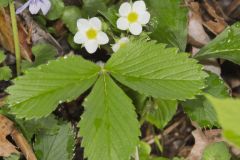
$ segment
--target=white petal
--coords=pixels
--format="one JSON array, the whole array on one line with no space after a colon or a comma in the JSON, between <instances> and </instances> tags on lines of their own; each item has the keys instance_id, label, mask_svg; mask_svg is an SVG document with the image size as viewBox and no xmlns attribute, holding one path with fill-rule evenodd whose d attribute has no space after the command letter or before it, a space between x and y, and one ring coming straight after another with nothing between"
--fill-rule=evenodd
<instances>
[{"instance_id":1,"label":"white petal","mask_svg":"<svg viewBox=\"0 0 240 160\"><path fill-rule=\"evenodd\" d=\"M135 35L140 35L142 31L142 27L141 24L137 23L134 23L130 24L130 25L129 29L132 34Z\"/></svg>"},{"instance_id":2,"label":"white petal","mask_svg":"<svg viewBox=\"0 0 240 160\"><path fill-rule=\"evenodd\" d=\"M129 38L125 37L124 37L120 39L119 42L120 43L128 43L129 42Z\"/></svg>"},{"instance_id":3,"label":"white petal","mask_svg":"<svg viewBox=\"0 0 240 160\"><path fill-rule=\"evenodd\" d=\"M139 1L135 1L133 4L133 10L139 13L144 12L142 11L146 11L146 6L144 1L140 0Z\"/></svg>"},{"instance_id":4,"label":"white petal","mask_svg":"<svg viewBox=\"0 0 240 160\"><path fill-rule=\"evenodd\" d=\"M127 30L129 27L129 23L127 19L128 18L120 17L117 21L117 28L121 30Z\"/></svg>"},{"instance_id":5,"label":"white petal","mask_svg":"<svg viewBox=\"0 0 240 160\"><path fill-rule=\"evenodd\" d=\"M91 27L90 26L90 25L88 20L86 19L81 18L77 20L77 26L79 31L84 32Z\"/></svg>"},{"instance_id":6,"label":"white petal","mask_svg":"<svg viewBox=\"0 0 240 160\"><path fill-rule=\"evenodd\" d=\"M84 46L88 53L92 54L92 53L96 52L97 48L98 48L98 44L96 40L88 40L90 41L86 41L86 44L85 42Z\"/></svg>"},{"instance_id":7,"label":"white petal","mask_svg":"<svg viewBox=\"0 0 240 160\"><path fill-rule=\"evenodd\" d=\"M42 0L40 7L44 15L46 15L47 14L51 7L51 2L48 0Z\"/></svg>"},{"instance_id":8,"label":"white petal","mask_svg":"<svg viewBox=\"0 0 240 160\"><path fill-rule=\"evenodd\" d=\"M150 13L146 11L144 12L141 14L140 13L139 20L138 21L142 24L147 24L150 20Z\"/></svg>"},{"instance_id":9,"label":"white petal","mask_svg":"<svg viewBox=\"0 0 240 160\"><path fill-rule=\"evenodd\" d=\"M40 1L35 1L37 2L31 2L29 6L29 10L31 14L37 14L39 12L41 5L40 7L41 3Z\"/></svg>"},{"instance_id":10,"label":"white petal","mask_svg":"<svg viewBox=\"0 0 240 160\"><path fill-rule=\"evenodd\" d=\"M91 26L92 27L96 29L97 30L101 30L102 24L102 23L99 18L95 17L94 17L90 19L89 22Z\"/></svg>"},{"instance_id":11,"label":"white petal","mask_svg":"<svg viewBox=\"0 0 240 160\"><path fill-rule=\"evenodd\" d=\"M79 31L79 32L76 33L74 37L74 42L78 44L82 44L86 42L87 41L87 37L86 37L84 33L83 35L83 33Z\"/></svg>"},{"instance_id":12,"label":"white petal","mask_svg":"<svg viewBox=\"0 0 240 160\"><path fill-rule=\"evenodd\" d=\"M98 44L103 45L103 44L107 44L109 41L109 39L106 33L102 32L99 32L97 36L97 40Z\"/></svg>"},{"instance_id":13,"label":"white petal","mask_svg":"<svg viewBox=\"0 0 240 160\"><path fill-rule=\"evenodd\" d=\"M113 51L116 52L120 49L120 44L117 43L113 45L112 48Z\"/></svg>"},{"instance_id":14,"label":"white petal","mask_svg":"<svg viewBox=\"0 0 240 160\"><path fill-rule=\"evenodd\" d=\"M132 8L130 4L131 3L126 2L124 3L120 6L119 11L120 16L126 16L131 12Z\"/></svg>"},{"instance_id":15,"label":"white petal","mask_svg":"<svg viewBox=\"0 0 240 160\"><path fill-rule=\"evenodd\" d=\"M22 12L30 5L31 1L32 0L28 0L27 2L16 10L16 14L18 14Z\"/></svg>"}]
</instances>

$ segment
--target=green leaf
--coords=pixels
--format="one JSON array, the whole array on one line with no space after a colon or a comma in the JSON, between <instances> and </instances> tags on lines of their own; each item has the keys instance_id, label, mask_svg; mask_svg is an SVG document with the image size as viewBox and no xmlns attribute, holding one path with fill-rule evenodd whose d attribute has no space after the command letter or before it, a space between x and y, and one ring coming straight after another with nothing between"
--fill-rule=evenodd
<instances>
[{"instance_id":1,"label":"green leaf","mask_svg":"<svg viewBox=\"0 0 240 160\"><path fill-rule=\"evenodd\" d=\"M230 155L229 150L228 148L224 142L218 142L216 143L210 144L210 145L206 147L203 153L202 160L230 160L231 158L231 153Z\"/></svg>"},{"instance_id":2,"label":"green leaf","mask_svg":"<svg viewBox=\"0 0 240 160\"><path fill-rule=\"evenodd\" d=\"M39 160L68 160L72 159L73 153L74 139L74 135L70 124L63 124L65 125L61 125L58 133L54 135L42 134L37 135L36 139L36 143L34 146L35 152Z\"/></svg>"},{"instance_id":3,"label":"green leaf","mask_svg":"<svg viewBox=\"0 0 240 160\"><path fill-rule=\"evenodd\" d=\"M98 12L99 11L103 11L107 10L107 8L106 3L110 0L83 0L83 10L85 14L86 19L88 17L90 17L95 16Z\"/></svg>"},{"instance_id":4,"label":"green leaf","mask_svg":"<svg viewBox=\"0 0 240 160\"><path fill-rule=\"evenodd\" d=\"M0 0L0 7L7 7L9 3L9 0Z\"/></svg>"},{"instance_id":5,"label":"green leaf","mask_svg":"<svg viewBox=\"0 0 240 160\"><path fill-rule=\"evenodd\" d=\"M203 90L207 93L212 95L213 96L220 98L224 98L229 97L229 89L226 83L217 75L213 73L209 73L209 77L206 78L206 83L207 87Z\"/></svg>"},{"instance_id":6,"label":"green leaf","mask_svg":"<svg viewBox=\"0 0 240 160\"><path fill-rule=\"evenodd\" d=\"M5 67L1 67L0 70L0 80L5 80L5 81L9 80L12 76L12 72L11 69L7 66L3 66Z\"/></svg>"},{"instance_id":7,"label":"green leaf","mask_svg":"<svg viewBox=\"0 0 240 160\"><path fill-rule=\"evenodd\" d=\"M233 99L231 98L219 99L208 95L207 97L214 107L217 113L219 122L223 129L224 137L232 143L239 147L240 147L240 125L239 127L240 117L239 115L240 111L240 100Z\"/></svg>"},{"instance_id":8,"label":"green leaf","mask_svg":"<svg viewBox=\"0 0 240 160\"><path fill-rule=\"evenodd\" d=\"M84 154L87 159L87 156L89 160L129 160L132 153L134 153L136 147L139 141L138 135L140 135L139 124L137 120L137 116L134 110L134 107L131 101L127 96L115 83L105 72L98 80L89 96L85 100L84 104L85 110L79 125L80 129L80 134L83 138L82 145L84 148Z\"/></svg>"},{"instance_id":9,"label":"green leaf","mask_svg":"<svg viewBox=\"0 0 240 160\"><path fill-rule=\"evenodd\" d=\"M182 102L182 105L189 118L193 121L196 121L199 125L201 127L207 127L211 128L214 126L218 126L218 122L216 113L213 107L209 101L203 96L198 96L197 99L191 100L187 100L186 102Z\"/></svg>"},{"instance_id":10,"label":"green leaf","mask_svg":"<svg viewBox=\"0 0 240 160\"><path fill-rule=\"evenodd\" d=\"M6 57L3 51L1 49L0 52L0 63L2 63L5 59Z\"/></svg>"},{"instance_id":11,"label":"green leaf","mask_svg":"<svg viewBox=\"0 0 240 160\"><path fill-rule=\"evenodd\" d=\"M81 16L81 12L79 8L75 6L66 6L64 9L64 10L63 14L61 18L64 23L70 31L71 32L74 34L77 32L77 21Z\"/></svg>"},{"instance_id":12,"label":"green leaf","mask_svg":"<svg viewBox=\"0 0 240 160\"><path fill-rule=\"evenodd\" d=\"M64 9L64 4L63 0L50 0L51 2L51 8L46 17L47 17L47 19L51 20L55 20L61 17L63 13Z\"/></svg>"},{"instance_id":13,"label":"green leaf","mask_svg":"<svg viewBox=\"0 0 240 160\"><path fill-rule=\"evenodd\" d=\"M153 103L150 99L151 102L147 102L146 107L148 107L150 108L148 114L147 112L146 120L153 124L160 129L162 129L165 127L175 114L177 110L177 106L178 104L176 100L164 100L156 99L158 100L154 100Z\"/></svg>"},{"instance_id":14,"label":"green leaf","mask_svg":"<svg viewBox=\"0 0 240 160\"><path fill-rule=\"evenodd\" d=\"M165 45L161 44L157 44L152 41L148 42L141 40L136 40L138 41L129 42L126 46L121 48L118 52L114 54L106 64L105 69L111 73L116 79L125 85L139 92L148 96L152 96L156 98L174 100L178 99L181 100L191 98L200 93L202 88L205 86L204 81L205 77L207 76L205 72L202 71L202 67L199 63L198 65L196 60L188 58L188 54L184 53L178 53L178 49L174 48L165 48Z\"/></svg>"},{"instance_id":15,"label":"green leaf","mask_svg":"<svg viewBox=\"0 0 240 160\"><path fill-rule=\"evenodd\" d=\"M2 158L5 160L19 160L20 159L20 155L16 154L13 154L8 157Z\"/></svg>"},{"instance_id":16,"label":"green leaf","mask_svg":"<svg viewBox=\"0 0 240 160\"><path fill-rule=\"evenodd\" d=\"M140 160L149 160L150 155L151 151L151 146L147 143L143 141L141 141L138 148L140 149L138 149L139 155Z\"/></svg>"},{"instance_id":17,"label":"green leaf","mask_svg":"<svg viewBox=\"0 0 240 160\"><path fill-rule=\"evenodd\" d=\"M103 11L99 11L99 13L105 17L114 28L117 28L116 24L118 17L117 15L118 13L115 7L112 7L108 8L109 9Z\"/></svg>"},{"instance_id":18,"label":"green leaf","mask_svg":"<svg viewBox=\"0 0 240 160\"><path fill-rule=\"evenodd\" d=\"M16 122L20 127L24 135L28 140L30 143L32 139L34 134L41 134L45 133L49 135L53 135L57 133L59 129L58 121L57 121L53 115L50 115L50 116L43 118L35 120L29 120L17 119Z\"/></svg>"},{"instance_id":19,"label":"green leaf","mask_svg":"<svg viewBox=\"0 0 240 160\"><path fill-rule=\"evenodd\" d=\"M22 69L25 70L29 68L36 67L42 64L44 64L48 62L49 60L53 60L57 54L57 49L51 45L46 43L40 43L38 44L34 46L33 45L32 51L35 57L35 61L32 63L28 61L24 60L22 63Z\"/></svg>"},{"instance_id":20,"label":"green leaf","mask_svg":"<svg viewBox=\"0 0 240 160\"><path fill-rule=\"evenodd\" d=\"M171 160L187 160L185 158L181 157L175 157Z\"/></svg>"},{"instance_id":21,"label":"green leaf","mask_svg":"<svg viewBox=\"0 0 240 160\"><path fill-rule=\"evenodd\" d=\"M20 118L24 117L28 119L45 117L51 113L56 108L59 103L66 101L70 101L77 98L81 94L85 91L94 83L97 78L100 67L90 62L85 60L79 56L71 56L67 57L60 58L54 61L50 61L48 64L39 66L39 67L28 70L25 75L21 77L14 80L15 85L11 86L7 90L10 95L8 98L8 102L11 108L11 112L15 114Z\"/></svg>"},{"instance_id":22,"label":"green leaf","mask_svg":"<svg viewBox=\"0 0 240 160\"><path fill-rule=\"evenodd\" d=\"M154 24L154 28L152 34L150 35L151 37L159 42L163 43L167 43L169 45L174 47L178 47L181 51L185 51L186 46L187 42L187 33L188 19L187 21L188 13L188 9L181 4L184 1L180 0L145 0L149 9L151 13L152 20Z\"/></svg>"},{"instance_id":23,"label":"green leaf","mask_svg":"<svg viewBox=\"0 0 240 160\"><path fill-rule=\"evenodd\" d=\"M220 58L229 60L235 63L240 64L240 50L239 46L240 40L240 22L238 22L236 23L230 27L226 28L225 31L224 31L213 40L204 47L196 54L195 58L200 60L208 58Z\"/></svg>"},{"instance_id":24,"label":"green leaf","mask_svg":"<svg viewBox=\"0 0 240 160\"><path fill-rule=\"evenodd\" d=\"M168 158L162 157L157 157L150 159L151 160L170 160ZM174 160L174 159L173 158L173 160Z\"/></svg>"},{"instance_id":25,"label":"green leaf","mask_svg":"<svg viewBox=\"0 0 240 160\"><path fill-rule=\"evenodd\" d=\"M73 48L71 49L77 50L81 50L82 49L81 45L75 43L74 40L74 36L72 34L68 34L67 40L69 45Z\"/></svg>"},{"instance_id":26,"label":"green leaf","mask_svg":"<svg viewBox=\"0 0 240 160\"><path fill-rule=\"evenodd\" d=\"M134 107L135 105L136 111L137 113L141 115L142 115L145 109L147 98L148 100L148 97L144 95L140 94L137 92L127 87L121 85L121 87L128 96L129 97L130 97L133 102Z\"/></svg>"}]
</instances>

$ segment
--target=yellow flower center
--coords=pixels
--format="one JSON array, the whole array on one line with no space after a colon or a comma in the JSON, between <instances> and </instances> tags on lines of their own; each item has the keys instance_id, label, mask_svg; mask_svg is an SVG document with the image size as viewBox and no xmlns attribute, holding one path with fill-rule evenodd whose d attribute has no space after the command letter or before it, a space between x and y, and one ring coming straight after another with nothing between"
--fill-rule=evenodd
<instances>
[{"instance_id":1,"label":"yellow flower center","mask_svg":"<svg viewBox=\"0 0 240 160\"><path fill-rule=\"evenodd\" d=\"M125 44L127 43L124 42L120 43L120 48L122 48L123 47L127 45Z\"/></svg>"},{"instance_id":2,"label":"yellow flower center","mask_svg":"<svg viewBox=\"0 0 240 160\"><path fill-rule=\"evenodd\" d=\"M128 17L128 21L131 23L133 23L137 21L138 19L138 14L136 12L133 12L129 13Z\"/></svg>"},{"instance_id":3,"label":"yellow flower center","mask_svg":"<svg viewBox=\"0 0 240 160\"><path fill-rule=\"evenodd\" d=\"M93 28L89 29L86 33L86 34L89 40L90 39L95 39L97 36L97 31L94 29Z\"/></svg>"}]
</instances>

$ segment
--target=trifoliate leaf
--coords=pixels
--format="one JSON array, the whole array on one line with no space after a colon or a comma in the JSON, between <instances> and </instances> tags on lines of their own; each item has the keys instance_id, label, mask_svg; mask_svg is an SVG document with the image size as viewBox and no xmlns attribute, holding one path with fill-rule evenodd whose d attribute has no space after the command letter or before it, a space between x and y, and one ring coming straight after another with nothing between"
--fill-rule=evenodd
<instances>
[{"instance_id":1,"label":"trifoliate leaf","mask_svg":"<svg viewBox=\"0 0 240 160\"><path fill-rule=\"evenodd\" d=\"M89 96L85 100L84 104L85 110L79 125L80 129L80 134L83 138L82 145L84 148L84 155L90 160L129 160L131 155L135 150L139 140L138 136L140 135L139 124L137 120L137 116L134 110L134 107L131 101L127 96L115 83L109 76L104 74L98 80Z\"/></svg>"},{"instance_id":2,"label":"trifoliate leaf","mask_svg":"<svg viewBox=\"0 0 240 160\"><path fill-rule=\"evenodd\" d=\"M207 76L205 72L202 71L202 67L199 63L198 65L196 60L188 58L188 55L185 53L178 53L178 50L175 48L165 48L165 45L161 44L157 44L152 41L148 42L141 40L130 42L123 47L110 58L105 67L105 69L113 75L113 77L125 85L143 94L157 98L163 99L176 100L176 99L183 100L188 98L192 98L196 95L200 93L202 88L205 86L204 81L205 77Z\"/></svg>"},{"instance_id":3,"label":"trifoliate leaf","mask_svg":"<svg viewBox=\"0 0 240 160\"><path fill-rule=\"evenodd\" d=\"M35 59L33 63L30 62L25 60L23 61L21 66L23 70L25 70L32 67L36 67L42 64L44 64L48 62L49 60L53 60L57 54L57 49L51 45L46 43L40 43L38 44L34 46L33 45L32 51L35 57Z\"/></svg>"},{"instance_id":4,"label":"trifoliate leaf","mask_svg":"<svg viewBox=\"0 0 240 160\"><path fill-rule=\"evenodd\" d=\"M79 7L73 6L66 6L64 9L64 10L63 14L61 18L64 23L70 31L74 34L77 32L77 21L81 16L81 9L80 11Z\"/></svg>"},{"instance_id":5,"label":"trifoliate leaf","mask_svg":"<svg viewBox=\"0 0 240 160\"><path fill-rule=\"evenodd\" d=\"M165 127L175 114L177 110L177 106L178 104L176 100L163 100L157 99L159 100L149 100L146 105L147 108L149 108L149 110L146 117L146 120L153 124L160 129L162 129Z\"/></svg>"},{"instance_id":6,"label":"trifoliate leaf","mask_svg":"<svg viewBox=\"0 0 240 160\"><path fill-rule=\"evenodd\" d=\"M202 160L230 160L231 158L231 153L230 155L229 150L228 148L224 142L218 142L216 143L210 144L210 145L206 147L203 153Z\"/></svg>"},{"instance_id":7,"label":"trifoliate leaf","mask_svg":"<svg viewBox=\"0 0 240 160\"><path fill-rule=\"evenodd\" d=\"M207 93L212 95L213 96L220 98L224 98L229 97L229 89L226 83L217 75L213 73L209 73L209 75L206 79L206 83L207 87L203 90Z\"/></svg>"},{"instance_id":8,"label":"trifoliate leaf","mask_svg":"<svg viewBox=\"0 0 240 160\"><path fill-rule=\"evenodd\" d=\"M184 102L182 102L182 105L189 118L193 121L196 121L199 125L201 127L207 127L211 128L214 126L218 126L218 122L216 113L211 103L203 96L198 96L197 99L192 100L188 100Z\"/></svg>"},{"instance_id":9,"label":"trifoliate leaf","mask_svg":"<svg viewBox=\"0 0 240 160\"><path fill-rule=\"evenodd\" d=\"M14 85L8 88L7 90L10 95L8 98L8 102L11 108L11 111L17 115L20 118L24 117L28 119L36 118L40 118L48 115L56 108L59 103L66 101L70 101L76 98L90 87L95 81L98 75L98 71L100 70L100 67L90 62L85 60L79 56L70 56L68 57L60 58L54 61L50 61L49 64L43 65L33 69L28 70L25 75L21 77L14 80Z\"/></svg>"},{"instance_id":10,"label":"trifoliate leaf","mask_svg":"<svg viewBox=\"0 0 240 160\"><path fill-rule=\"evenodd\" d=\"M153 32L150 36L154 39L158 41L158 42L165 43L173 47L178 47L181 51L185 51L186 46L187 42L187 33L188 19L187 21L188 13L188 9L181 4L184 1L180 0L144 0L147 4L148 8L151 13L151 17L153 25Z\"/></svg>"},{"instance_id":11,"label":"trifoliate leaf","mask_svg":"<svg viewBox=\"0 0 240 160\"><path fill-rule=\"evenodd\" d=\"M5 80L5 81L9 80L12 76L12 72L11 69L7 66L3 66L5 67L1 67L0 70L0 80Z\"/></svg>"},{"instance_id":12,"label":"trifoliate leaf","mask_svg":"<svg viewBox=\"0 0 240 160\"><path fill-rule=\"evenodd\" d=\"M240 24L238 21L237 23L225 29L225 31L224 31L213 40L204 47L196 54L195 58L200 59L198 60L209 58L220 58L229 60L235 63L240 64L240 49L239 45L240 41Z\"/></svg>"},{"instance_id":13,"label":"trifoliate leaf","mask_svg":"<svg viewBox=\"0 0 240 160\"><path fill-rule=\"evenodd\" d=\"M3 51L1 49L0 52L0 63L2 63L5 59L6 57Z\"/></svg>"},{"instance_id":14,"label":"trifoliate leaf","mask_svg":"<svg viewBox=\"0 0 240 160\"><path fill-rule=\"evenodd\" d=\"M48 13L46 17L50 20L55 20L61 17L63 13L64 9L64 4L63 0L50 0L51 2L51 8Z\"/></svg>"},{"instance_id":15,"label":"trifoliate leaf","mask_svg":"<svg viewBox=\"0 0 240 160\"><path fill-rule=\"evenodd\" d=\"M63 124L65 125L61 125L59 130L57 134L53 135L44 134L40 134L36 136L36 143L34 146L35 152L39 160L68 160L72 159L73 153L74 139L74 135L70 124Z\"/></svg>"},{"instance_id":16,"label":"trifoliate leaf","mask_svg":"<svg viewBox=\"0 0 240 160\"><path fill-rule=\"evenodd\" d=\"M231 98L219 99L208 95L207 97L214 107L217 113L219 122L223 129L223 134L226 139L237 146L240 147L240 125L239 127L240 117L239 115L240 111L240 100L233 99Z\"/></svg>"}]
</instances>

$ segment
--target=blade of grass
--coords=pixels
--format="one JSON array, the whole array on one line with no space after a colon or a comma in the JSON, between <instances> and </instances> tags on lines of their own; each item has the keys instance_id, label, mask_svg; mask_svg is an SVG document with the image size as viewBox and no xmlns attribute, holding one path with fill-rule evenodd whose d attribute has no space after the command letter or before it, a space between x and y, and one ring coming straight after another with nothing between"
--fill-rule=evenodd
<instances>
[{"instance_id":1,"label":"blade of grass","mask_svg":"<svg viewBox=\"0 0 240 160\"><path fill-rule=\"evenodd\" d=\"M10 12L11 18L12 28L14 41L15 51L16 61L16 65L17 75L20 75L21 71L21 65L20 67L21 61L20 50L18 30L17 23L16 15L15 10L14 1L10 0L12 1L9 1Z\"/></svg>"}]
</instances>

